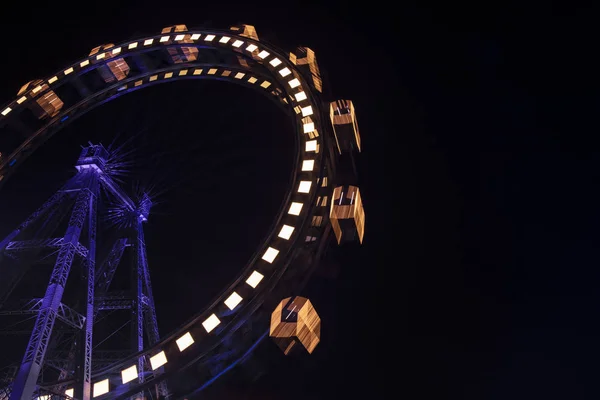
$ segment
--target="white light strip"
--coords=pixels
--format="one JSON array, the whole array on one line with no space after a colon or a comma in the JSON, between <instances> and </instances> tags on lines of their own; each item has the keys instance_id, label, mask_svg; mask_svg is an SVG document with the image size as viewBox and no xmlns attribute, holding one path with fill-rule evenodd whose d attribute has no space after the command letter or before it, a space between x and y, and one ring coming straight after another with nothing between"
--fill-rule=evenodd
<instances>
[{"instance_id":1,"label":"white light strip","mask_svg":"<svg viewBox=\"0 0 600 400\"><path fill-rule=\"evenodd\" d=\"M145 46L150 45L152 44L154 39L146 39L144 42L144 44Z\"/></svg>"},{"instance_id":2,"label":"white light strip","mask_svg":"<svg viewBox=\"0 0 600 400\"><path fill-rule=\"evenodd\" d=\"M168 41L170 37L168 36L164 36L160 38L160 42L162 43Z\"/></svg>"},{"instance_id":3,"label":"white light strip","mask_svg":"<svg viewBox=\"0 0 600 400\"><path fill-rule=\"evenodd\" d=\"M26 96L23 96L17 100L18 105L19 104L23 104L22 103L27 100Z\"/></svg>"},{"instance_id":4,"label":"white light strip","mask_svg":"<svg viewBox=\"0 0 600 400\"><path fill-rule=\"evenodd\" d=\"M132 49L137 48L138 44L137 42L132 42L134 43L131 43L128 45L128 49Z\"/></svg>"},{"instance_id":5,"label":"white light strip","mask_svg":"<svg viewBox=\"0 0 600 400\"><path fill-rule=\"evenodd\" d=\"M150 358L150 362L151 364L152 370L155 370L159 368L167 363L167 359L165 354L162 350L161 352L157 354Z\"/></svg>"},{"instance_id":6,"label":"white light strip","mask_svg":"<svg viewBox=\"0 0 600 400\"><path fill-rule=\"evenodd\" d=\"M291 88L294 88L299 86L300 84L299 80L296 78L292 79L292 80L288 82Z\"/></svg>"},{"instance_id":7,"label":"white light strip","mask_svg":"<svg viewBox=\"0 0 600 400\"><path fill-rule=\"evenodd\" d=\"M208 333L210 333L213 329L219 325L221 321L218 318L214 313L210 317L205 320L202 324L207 332Z\"/></svg>"},{"instance_id":8,"label":"white light strip","mask_svg":"<svg viewBox=\"0 0 600 400\"><path fill-rule=\"evenodd\" d=\"M231 45L237 48L239 48L244 42L240 40L237 40Z\"/></svg>"},{"instance_id":9,"label":"white light strip","mask_svg":"<svg viewBox=\"0 0 600 400\"><path fill-rule=\"evenodd\" d=\"M194 341L190 333L188 332L181 336L178 340L177 338L176 343L181 353L183 351L194 343Z\"/></svg>"},{"instance_id":10,"label":"white light strip","mask_svg":"<svg viewBox=\"0 0 600 400\"><path fill-rule=\"evenodd\" d=\"M269 62L273 67L276 67L282 63L280 59L276 58L275 58Z\"/></svg>"},{"instance_id":11,"label":"white light strip","mask_svg":"<svg viewBox=\"0 0 600 400\"><path fill-rule=\"evenodd\" d=\"M234 76L236 79L240 79L244 77L245 75L245 73L239 72Z\"/></svg>"},{"instance_id":12,"label":"white light strip","mask_svg":"<svg viewBox=\"0 0 600 400\"><path fill-rule=\"evenodd\" d=\"M89 65L90 61L89 63L89 60L85 60L80 63L80 67L83 67Z\"/></svg>"},{"instance_id":13,"label":"white light strip","mask_svg":"<svg viewBox=\"0 0 600 400\"><path fill-rule=\"evenodd\" d=\"M307 141L305 147L305 151L308 152L316 151L317 149L317 140L310 140L312 141Z\"/></svg>"},{"instance_id":14,"label":"white light strip","mask_svg":"<svg viewBox=\"0 0 600 400\"><path fill-rule=\"evenodd\" d=\"M302 166L302 171L313 171L314 167L314 160L304 160Z\"/></svg>"},{"instance_id":15,"label":"white light strip","mask_svg":"<svg viewBox=\"0 0 600 400\"><path fill-rule=\"evenodd\" d=\"M73 72L73 67L71 67L69 68L64 71L64 75L67 75Z\"/></svg>"},{"instance_id":16,"label":"white light strip","mask_svg":"<svg viewBox=\"0 0 600 400\"><path fill-rule=\"evenodd\" d=\"M212 41L215 37L215 35L207 35L204 40L207 41Z\"/></svg>"},{"instance_id":17,"label":"white light strip","mask_svg":"<svg viewBox=\"0 0 600 400\"><path fill-rule=\"evenodd\" d=\"M306 93L303 91L298 93L297 93L294 95L297 102L299 102L303 100L307 99Z\"/></svg>"},{"instance_id":18,"label":"white light strip","mask_svg":"<svg viewBox=\"0 0 600 400\"><path fill-rule=\"evenodd\" d=\"M224 301L225 305L231 310L234 310L237 306L243 300L241 296L237 293L235 291Z\"/></svg>"},{"instance_id":19,"label":"white light strip","mask_svg":"<svg viewBox=\"0 0 600 400\"><path fill-rule=\"evenodd\" d=\"M303 125L303 132L306 133L313 132L315 130L313 122L310 122Z\"/></svg>"},{"instance_id":20,"label":"white light strip","mask_svg":"<svg viewBox=\"0 0 600 400\"><path fill-rule=\"evenodd\" d=\"M311 181L301 181L299 185L298 192L301 193L309 193L312 183Z\"/></svg>"},{"instance_id":21,"label":"white light strip","mask_svg":"<svg viewBox=\"0 0 600 400\"><path fill-rule=\"evenodd\" d=\"M289 209L288 213L296 216L300 215L303 205L302 203L292 202Z\"/></svg>"},{"instance_id":22,"label":"white light strip","mask_svg":"<svg viewBox=\"0 0 600 400\"><path fill-rule=\"evenodd\" d=\"M257 288L256 287L260 282L263 278L264 276L258 272L257 271L253 271L253 272L250 276L246 281L247 284L253 288Z\"/></svg>"},{"instance_id":23,"label":"white light strip","mask_svg":"<svg viewBox=\"0 0 600 400\"><path fill-rule=\"evenodd\" d=\"M56 76L53 77L48 80L49 85L50 84L51 84L57 81L58 79L58 77Z\"/></svg>"},{"instance_id":24,"label":"white light strip","mask_svg":"<svg viewBox=\"0 0 600 400\"><path fill-rule=\"evenodd\" d=\"M250 52L251 52L257 49L258 47L255 45L253 44L249 44L251 45L247 46L246 50Z\"/></svg>"},{"instance_id":25,"label":"white light strip","mask_svg":"<svg viewBox=\"0 0 600 400\"><path fill-rule=\"evenodd\" d=\"M201 35L199 34L192 34L191 36L191 40L195 40L199 39Z\"/></svg>"},{"instance_id":26,"label":"white light strip","mask_svg":"<svg viewBox=\"0 0 600 400\"><path fill-rule=\"evenodd\" d=\"M1 114L4 116L5 116L13 110L9 107L7 107L7 108L3 110Z\"/></svg>"},{"instance_id":27,"label":"white light strip","mask_svg":"<svg viewBox=\"0 0 600 400\"><path fill-rule=\"evenodd\" d=\"M219 43L227 43L229 42L231 38L226 36L223 36L219 41Z\"/></svg>"},{"instance_id":28,"label":"white light strip","mask_svg":"<svg viewBox=\"0 0 600 400\"><path fill-rule=\"evenodd\" d=\"M310 106L303 107L302 110L302 116L304 117L309 116L313 114L312 106L308 105Z\"/></svg>"},{"instance_id":29,"label":"white light strip","mask_svg":"<svg viewBox=\"0 0 600 400\"><path fill-rule=\"evenodd\" d=\"M117 47L119 48L116 48L112 50L112 54L115 55L121 52L122 48L121 47Z\"/></svg>"},{"instance_id":30,"label":"white light strip","mask_svg":"<svg viewBox=\"0 0 600 400\"><path fill-rule=\"evenodd\" d=\"M279 252L280 251L274 248L270 247L266 250L266 251L262 257L262 259L268 262L268 263L272 263L277 256Z\"/></svg>"},{"instance_id":31,"label":"white light strip","mask_svg":"<svg viewBox=\"0 0 600 400\"><path fill-rule=\"evenodd\" d=\"M290 72L289 68L286 67L282 69L279 72L279 74L283 77L287 76L287 75L291 74L291 70Z\"/></svg>"},{"instance_id":32,"label":"white light strip","mask_svg":"<svg viewBox=\"0 0 600 400\"><path fill-rule=\"evenodd\" d=\"M137 367L136 365L132 365L132 366L122 371L121 370L122 379L122 383L125 384L138 378L138 374Z\"/></svg>"},{"instance_id":33,"label":"white light strip","mask_svg":"<svg viewBox=\"0 0 600 400\"><path fill-rule=\"evenodd\" d=\"M93 397L97 397L107 393L109 392L109 381L110 380L106 379L104 380L93 384Z\"/></svg>"},{"instance_id":34,"label":"white light strip","mask_svg":"<svg viewBox=\"0 0 600 400\"><path fill-rule=\"evenodd\" d=\"M175 38L175 41L180 41L184 39L185 35L181 34L179 36L178 34Z\"/></svg>"},{"instance_id":35,"label":"white light strip","mask_svg":"<svg viewBox=\"0 0 600 400\"><path fill-rule=\"evenodd\" d=\"M278 237L282 238L286 240L289 240L294 230L294 227L287 225L283 225L278 235Z\"/></svg>"},{"instance_id":36,"label":"white light strip","mask_svg":"<svg viewBox=\"0 0 600 400\"><path fill-rule=\"evenodd\" d=\"M257 55L262 59L264 59L270 55L270 53L264 50L262 51Z\"/></svg>"},{"instance_id":37,"label":"white light strip","mask_svg":"<svg viewBox=\"0 0 600 400\"><path fill-rule=\"evenodd\" d=\"M101 53L97 55L96 59L99 60L105 58L105 53Z\"/></svg>"}]
</instances>

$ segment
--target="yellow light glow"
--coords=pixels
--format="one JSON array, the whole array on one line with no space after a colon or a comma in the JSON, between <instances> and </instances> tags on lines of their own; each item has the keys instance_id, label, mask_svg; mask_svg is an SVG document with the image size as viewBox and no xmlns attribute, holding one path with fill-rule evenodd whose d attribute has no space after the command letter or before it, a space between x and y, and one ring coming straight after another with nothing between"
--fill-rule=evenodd
<instances>
[{"instance_id":1,"label":"yellow light glow","mask_svg":"<svg viewBox=\"0 0 600 400\"><path fill-rule=\"evenodd\" d=\"M208 74L214 74L218 71L217 70L216 68L211 68L210 70L209 68Z\"/></svg>"},{"instance_id":2,"label":"yellow light glow","mask_svg":"<svg viewBox=\"0 0 600 400\"><path fill-rule=\"evenodd\" d=\"M133 49L137 47L138 45L138 43L136 42L132 42L134 43L130 43L128 46L128 49Z\"/></svg>"},{"instance_id":3,"label":"yellow light glow","mask_svg":"<svg viewBox=\"0 0 600 400\"><path fill-rule=\"evenodd\" d=\"M65 395L70 397L72 398L74 394L74 389L72 388L65 390Z\"/></svg>"},{"instance_id":4,"label":"yellow light glow","mask_svg":"<svg viewBox=\"0 0 600 400\"><path fill-rule=\"evenodd\" d=\"M246 50L250 52L251 52L257 49L257 46L253 44L249 44L251 45L247 46Z\"/></svg>"},{"instance_id":5,"label":"yellow light glow","mask_svg":"<svg viewBox=\"0 0 600 400\"><path fill-rule=\"evenodd\" d=\"M118 47L112 50L112 54L115 55L121 52L122 48L120 47Z\"/></svg>"},{"instance_id":6,"label":"yellow light glow","mask_svg":"<svg viewBox=\"0 0 600 400\"><path fill-rule=\"evenodd\" d=\"M270 55L270 53L264 50L262 51L257 55L262 59L264 59Z\"/></svg>"},{"instance_id":7,"label":"yellow light glow","mask_svg":"<svg viewBox=\"0 0 600 400\"><path fill-rule=\"evenodd\" d=\"M158 76L156 75L152 75L149 79L149 81L153 81L157 80Z\"/></svg>"},{"instance_id":8,"label":"yellow light glow","mask_svg":"<svg viewBox=\"0 0 600 400\"><path fill-rule=\"evenodd\" d=\"M1 114L4 116L5 116L13 110L9 107L7 107L7 108L3 110Z\"/></svg>"},{"instance_id":9,"label":"yellow light glow","mask_svg":"<svg viewBox=\"0 0 600 400\"><path fill-rule=\"evenodd\" d=\"M201 35L199 34L192 34L191 36L191 40L195 40L199 39Z\"/></svg>"},{"instance_id":10,"label":"yellow light glow","mask_svg":"<svg viewBox=\"0 0 600 400\"><path fill-rule=\"evenodd\" d=\"M18 105L19 104L20 104L27 100L26 96L23 96L17 100Z\"/></svg>"},{"instance_id":11,"label":"yellow light glow","mask_svg":"<svg viewBox=\"0 0 600 400\"><path fill-rule=\"evenodd\" d=\"M161 43L166 42L169 40L170 36L164 36L160 38L160 41Z\"/></svg>"},{"instance_id":12,"label":"yellow light glow","mask_svg":"<svg viewBox=\"0 0 600 400\"><path fill-rule=\"evenodd\" d=\"M282 238L286 240L289 240L294 230L294 227L287 225L283 225L278 235L278 237Z\"/></svg>"},{"instance_id":13,"label":"yellow light glow","mask_svg":"<svg viewBox=\"0 0 600 400\"><path fill-rule=\"evenodd\" d=\"M287 75L291 74L291 70L290 72L289 68L286 67L282 69L279 72L279 74L283 77L287 76Z\"/></svg>"},{"instance_id":14,"label":"yellow light glow","mask_svg":"<svg viewBox=\"0 0 600 400\"><path fill-rule=\"evenodd\" d=\"M173 76L173 72L167 72L164 77L165 79L170 78Z\"/></svg>"},{"instance_id":15,"label":"yellow light glow","mask_svg":"<svg viewBox=\"0 0 600 400\"><path fill-rule=\"evenodd\" d=\"M270 247L266 250L266 251L262 257L262 259L268 262L268 263L272 263L278 254L279 252L280 251L274 248Z\"/></svg>"},{"instance_id":16,"label":"yellow light glow","mask_svg":"<svg viewBox=\"0 0 600 400\"><path fill-rule=\"evenodd\" d=\"M266 81L264 81L260 86L264 88L268 88L271 84L270 82Z\"/></svg>"},{"instance_id":17,"label":"yellow light glow","mask_svg":"<svg viewBox=\"0 0 600 400\"><path fill-rule=\"evenodd\" d=\"M224 36L218 41L221 43L227 43L229 42L231 38L226 36Z\"/></svg>"},{"instance_id":18,"label":"yellow light glow","mask_svg":"<svg viewBox=\"0 0 600 400\"><path fill-rule=\"evenodd\" d=\"M257 288L256 287L260 282L263 278L264 276L260 273L256 271L253 271L253 272L246 281L247 284L253 288Z\"/></svg>"},{"instance_id":19,"label":"yellow light glow","mask_svg":"<svg viewBox=\"0 0 600 400\"><path fill-rule=\"evenodd\" d=\"M110 380L106 379L104 380L93 384L93 397L97 397L107 393L109 392L109 381Z\"/></svg>"},{"instance_id":20,"label":"yellow light glow","mask_svg":"<svg viewBox=\"0 0 600 400\"><path fill-rule=\"evenodd\" d=\"M299 185L298 192L301 193L309 193L312 183L311 181L301 181Z\"/></svg>"},{"instance_id":21,"label":"yellow light glow","mask_svg":"<svg viewBox=\"0 0 600 400\"><path fill-rule=\"evenodd\" d=\"M34 94L38 92L42 89L42 86L38 86L36 87L31 91L34 93Z\"/></svg>"},{"instance_id":22,"label":"yellow light glow","mask_svg":"<svg viewBox=\"0 0 600 400\"><path fill-rule=\"evenodd\" d=\"M58 77L56 76L53 77L48 80L49 85L50 84L51 84L57 81L58 79Z\"/></svg>"},{"instance_id":23,"label":"yellow light glow","mask_svg":"<svg viewBox=\"0 0 600 400\"><path fill-rule=\"evenodd\" d=\"M210 317L205 320L202 324L207 332L208 333L215 329L214 328L218 326L221 322L215 314L212 314Z\"/></svg>"},{"instance_id":24,"label":"yellow light glow","mask_svg":"<svg viewBox=\"0 0 600 400\"><path fill-rule=\"evenodd\" d=\"M299 80L296 78L292 79L292 80L288 82L291 88L294 88L299 86L300 84Z\"/></svg>"},{"instance_id":25,"label":"yellow light glow","mask_svg":"<svg viewBox=\"0 0 600 400\"><path fill-rule=\"evenodd\" d=\"M80 63L80 67L83 67L89 65L90 61L89 63L89 60L86 60Z\"/></svg>"},{"instance_id":26,"label":"yellow light glow","mask_svg":"<svg viewBox=\"0 0 600 400\"><path fill-rule=\"evenodd\" d=\"M236 40L232 45L237 48L239 48L244 42L240 40Z\"/></svg>"},{"instance_id":27,"label":"yellow light glow","mask_svg":"<svg viewBox=\"0 0 600 400\"><path fill-rule=\"evenodd\" d=\"M193 73L193 75L200 75L202 73L203 69L195 69Z\"/></svg>"},{"instance_id":28,"label":"yellow light glow","mask_svg":"<svg viewBox=\"0 0 600 400\"><path fill-rule=\"evenodd\" d=\"M273 67L276 67L282 63L281 59L275 58L269 62Z\"/></svg>"},{"instance_id":29,"label":"yellow light glow","mask_svg":"<svg viewBox=\"0 0 600 400\"><path fill-rule=\"evenodd\" d=\"M231 72L232 71L226 70L224 70L221 75L226 77L229 76L230 76Z\"/></svg>"},{"instance_id":30,"label":"yellow light glow","mask_svg":"<svg viewBox=\"0 0 600 400\"><path fill-rule=\"evenodd\" d=\"M304 117L309 116L313 114L313 110L311 105L302 108L302 116Z\"/></svg>"},{"instance_id":31,"label":"yellow light glow","mask_svg":"<svg viewBox=\"0 0 600 400\"><path fill-rule=\"evenodd\" d=\"M235 75L235 76L236 79L240 79L244 77L245 75L245 73L239 72Z\"/></svg>"},{"instance_id":32,"label":"yellow light glow","mask_svg":"<svg viewBox=\"0 0 600 400\"><path fill-rule=\"evenodd\" d=\"M143 81L142 80L138 80L140 81L136 81L134 84L134 88L135 87L142 85Z\"/></svg>"},{"instance_id":33,"label":"yellow light glow","mask_svg":"<svg viewBox=\"0 0 600 400\"><path fill-rule=\"evenodd\" d=\"M234 310L241 301L243 300L241 296L235 292L234 292L225 300L224 304L231 310Z\"/></svg>"},{"instance_id":34,"label":"yellow light glow","mask_svg":"<svg viewBox=\"0 0 600 400\"><path fill-rule=\"evenodd\" d=\"M159 368L167 363L167 359L165 354L162 350L161 352L157 354L150 358L150 362L151 364L152 370L155 370Z\"/></svg>"},{"instance_id":35,"label":"yellow light glow","mask_svg":"<svg viewBox=\"0 0 600 400\"><path fill-rule=\"evenodd\" d=\"M313 122L310 122L303 125L303 131L304 133L308 133L313 131L315 130Z\"/></svg>"},{"instance_id":36,"label":"yellow light glow","mask_svg":"<svg viewBox=\"0 0 600 400\"><path fill-rule=\"evenodd\" d=\"M292 202L289 209L288 213L296 216L300 215L303 205L302 203L294 202Z\"/></svg>"},{"instance_id":37,"label":"yellow light glow","mask_svg":"<svg viewBox=\"0 0 600 400\"><path fill-rule=\"evenodd\" d=\"M73 72L74 69L71 67L69 68L64 71L64 75L67 75Z\"/></svg>"},{"instance_id":38,"label":"yellow light glow","mask_svg":"<svg viewBox=\"0 0 600 400\"><path fill-rule=\"evenodd\" d=\"M317 140L306 141L305 151L309 152L318 150L317 149Z\"/></svg>"},{"instance_id":39,"label":"yellow light glow","mask_svg":"<svg viewBox=\"0 0 600 400\"><path fill-rule=\"evenodd\" d=\"M176 343L181 353L183 351L194 343L194 341L190 333L188 332L182 336L178 339L177 338Z\"/></svg>"},{"instance_id":40,"label":"yellow light glow","mask_svg":"<svg viewBox=\"0 0 600 400\"><path fill-rule=\"evenodd\" d=\"M122 383L125 384L138 378L138 374L137 367L136 365L132 365L132 366L126 369L121 371L122 379Z\"/></svg>"},{"instance_id":41,"label":"yellow light glow","mask_svg":"<svg viewBox=\"0 0 600 400\"><path fill-rule=\"evenodd\" d=\"M303 90L302 92L296 93L295 96L296 101L300 102L301 101L307 99L306 93Z\"/></svg>"},{"instance_id":42,"label":"yellow light glow","mask_svg":"<svg viewBox=\"0 0 600 400\"><path fill-rule=\"evenodd\" d=\"M258 81L257 80L255 77L250 77L248 80L249 83L253 84Z\"/></svg>"},{"instance_id":43,"label":"yellow light glow","mask_svg":"<svg viewBox=\"0 0 600 400\"><path fill-rule=\"evenodd\" d=\"M99 54L98 54L96 58L97 60L104 59L106 54L107 53L101 53Z\"/></svg>"},{"instance_id":44,"label":"yellow light glow","mask_svg":"<svg viewBox=\"0 0 600 400\"><path fill-rule=\"evenodd\" d=\"M175 38L175 41L179 41L184 39L185 35L181 34L179 36L178 34Z\"/></svg>"},{"instance_id":45,"label":"yellow light glow","mask_svg":"<svg viewBox=\"0 0 600 400\"><path fill-rule=\"evenodd\" d=\"M152 44L154 39L146 39L144 42L144 44L145 46L150 45Z\"/></svg>"},{"instance_id":46,"label":"yellow light glow","mask_svg":"<svg viewBox=\"0 0 600 400\"><path fill-rule=\"evenodd\" d=\"M206 41L210 41L214 40L215 36L216 35L207 35L204 40Z\"/></svg>"},{"instance_id":47,"label":"yellow light glow","mask_svg":"<svg viewBox=\"0 0 600 400\"><path fill-rule=\"evenodd\" d=\"M179 76L183 76L187 75L188 70L186 69L187 70L183 70L179 71Z\"/></svg>"},{"instance_id":48,"label":"yellow light glow","mask_svg":"<svg viewBox=\"0 0 600 400\"><path fill-rule=\"evenodd\" d=\"M314 167L314 160L304 160L303 163L302 167L302 171L313 171Z\"/></svg>"}]
</instances>

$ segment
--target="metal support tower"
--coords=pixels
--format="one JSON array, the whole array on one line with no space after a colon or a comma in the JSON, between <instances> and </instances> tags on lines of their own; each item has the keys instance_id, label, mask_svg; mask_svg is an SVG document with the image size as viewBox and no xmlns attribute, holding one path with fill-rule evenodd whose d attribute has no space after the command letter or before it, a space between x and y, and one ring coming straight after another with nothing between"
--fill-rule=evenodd
<instances>
[{"instance_id":1,"label":"metal support tower","mask_svg":"<svg viewBox=\"0 0 600 400\"><path fill-rule=\"evenodd\" d=\"M158 342L159 335L142 224L147 221L152 203L148 196L143 196L137 205L104 171L109 154L103 145L91 145L84 148L76 165L77 174L16 229L0 242L0 263L3 257L17 263L33 265L42 253L46 259L53 254L56 258L44 297L10 302L10 297L25 273L26 268L16 268L11 264L11 269L0 270L0 317L29 314L37 315L22 362L11 369L16 372L12 381L6 376L0 385L0 397L12 400L31 400L42 393L39 387L44 369L50 367L59 372L56 384L42 384L47 392L65 393L67 387L62 381L76 381L68 386L75 399L88 400L93 397L91 377L93 365L104 366L109 365L110 352L94 350L93 325L103 317L98 314L105 310L129 310L136 343L130 351L137 352ZM120 230L108 254L101 264L96 261L98 213L98 202L102 201L100 187L123 211L123 217L129 220L131 229ZM124 253L128 247L132 247L132 293L109 290ZM63 296L73 266L81 266L81 289L85 288L72 306L63 303L74 296ZM68 216L68 224L62 236L53 236L62 217ZM138 366L141 380L144 372L152 373L145 357L140 357ZM162 396L168 396L166 384L157 384L157 391ZM57 319L68 327L67 331L58 329L55 325ZM57 343L67 343L68 350L56 350ZM99 364L92 364L92 355L97 360ZM31 232L36 226L37 230L31 238Z\"/></svg>"}]
</instances>

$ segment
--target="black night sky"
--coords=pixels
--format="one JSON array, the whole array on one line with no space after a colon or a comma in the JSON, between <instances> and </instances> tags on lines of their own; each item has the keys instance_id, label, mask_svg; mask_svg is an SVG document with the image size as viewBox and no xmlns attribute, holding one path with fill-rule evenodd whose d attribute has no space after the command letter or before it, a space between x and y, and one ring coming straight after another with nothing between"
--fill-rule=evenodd
<instances>
[{"instance_id":1,"label":"black night sky","mask_svg":"<svg viewBox=\"0 0 600 400\"><path fill-rule=\"evenodd\" d=\"M255 25L259 35L287 50L299 44L313 48L332 93L355 103L364 147L360 162L360 183L367 219L365 245L330 250L325 265L306 290L323 318L323 340L311 358L286 359L268 342L260 353L267 372L250 387L235 375L215 388L216 397L238 399L406 398L411 399L598 399L599 324L595 321L600 301L596 226L600 221L600 145L596 107L600 105L597 52L599 9L583 3L453 3L441 8L425 2L390 6L383 3L310 2L188 4L149 1L136 3L90 3L72 8L55 2L35 9L26 4L0 16L4 34L0 98L7 103L25 82L46 75L87 54L95 46L159 31L162 27L183 22L189 27L226 27L241 22ZM125 96L90 113L57 135L26 163L0 194L0 233L6 234L68 177L79 150L89 140L105 142L134 135L136 170L147 181L168 185L146 227L160 329L168 333L217 294L256 249L281 204L291 167L292 139L286 119L271 101L247 90L221 82L187 81L153 87Z\"/></svg>"}]
</instances>

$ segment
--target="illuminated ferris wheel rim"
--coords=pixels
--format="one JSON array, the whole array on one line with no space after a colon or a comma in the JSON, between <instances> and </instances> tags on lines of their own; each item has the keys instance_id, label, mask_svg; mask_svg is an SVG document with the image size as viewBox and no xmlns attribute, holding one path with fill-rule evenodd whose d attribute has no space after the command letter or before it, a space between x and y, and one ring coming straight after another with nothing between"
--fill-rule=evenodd
<instances>
[{"instance_id":1,"label":"illuminated ferris wheel rim","mask_svg":"<svg viewBox=\"0 0 600 400\"><path fill-rule=\"evenodd\" d=\"M207 340L208 349L218 345L219 332L225 333L238 322L235 316L245 310L250 310L261 291L275 284L310 217L325 171L323 140L324 125L318 95L295 64L285 57L283 52L273 46L231 31L203 30L186 30L131 40L103 49L63 69L29 88L0 110L0 123L16 115L19 111L72 79L106 66L108 62L141 53L170 48L218 49L228 51L247 60L249 66L189 61L147 71L121 80L93 93L49 118L48 122L0 162L0 174L7 178L19 164L52 134L91 109L130 92L156 84L185 79L196 78L227 80L253 88L276 98L290 109L296 133L297 153L292 181L284 205L266 239L239 276L210 306L185 325L157 344L105 370L94 373L94 384L103 383L102 376L116 371L117 367L133 367L140 354L149 354L153 371L169 363L168 356L176 351L183 352L193 343L203 341L198 329L192 329L202 327L204 336L213 336ZM81 107L91 100L98 101L91 107Z\"/></svg>"}]
</instances>

